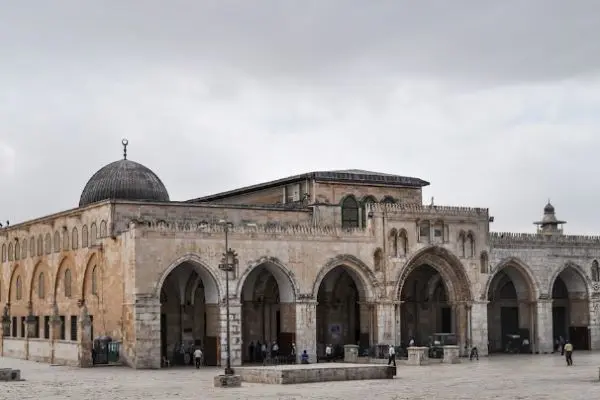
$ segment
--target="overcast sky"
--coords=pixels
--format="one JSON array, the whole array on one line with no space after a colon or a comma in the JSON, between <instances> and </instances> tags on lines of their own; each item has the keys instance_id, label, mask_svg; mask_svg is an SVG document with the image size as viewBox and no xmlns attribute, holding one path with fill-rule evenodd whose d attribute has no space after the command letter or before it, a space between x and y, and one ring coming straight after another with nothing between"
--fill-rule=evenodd
<instances>
[{"instance_id":1,"label":"overcast sky","mask_svg":"<svg viewBox=\"0 0 600 400\"><path fill-rule=\"evenodd\" d=\"M419 177L432 183L424 192L425 203L434 195L436 204L487 207L495 218L493 230L532 232L549 197L569 233L599 234L600 181L598 177L600 141L600 4L598 0L436 1L333 0L271 1L246 0L32 1L5 1L0 14L0 220L21 221L75 207L87 179L102 166L121 157L121 138L129 138L129 158L152 168L166 184L172 200L182 200L313 170L356 168Z\"/></svg>"}]
</instances>

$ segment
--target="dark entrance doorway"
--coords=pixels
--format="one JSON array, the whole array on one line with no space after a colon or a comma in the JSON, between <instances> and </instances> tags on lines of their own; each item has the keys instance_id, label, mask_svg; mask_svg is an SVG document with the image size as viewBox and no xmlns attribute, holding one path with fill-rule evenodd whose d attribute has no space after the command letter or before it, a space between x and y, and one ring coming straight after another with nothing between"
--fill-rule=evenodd
<instances>
[{"instance_id":1,"label":"dark entrance doorway","mask_svg":"<svg viewBox=\"0 0 600 400\"><path fill-rule=\"evenodd\" d=\"M443 307L441 310L441 328L442 328L441 332L444 333L452 333L452 317L451 308L449 307Z\"/></svg>"},{"instance_id":2,"label":"dark entrance doorway","mask_svg":"<svg viewBox=\"0 0 600 400\"><path fill-rule=\"evenodd\" d=\"M508 335L519 335L519 312L518 307L501 307L501 319L502 341L502 348L506 350L508 343L512 339Z\"/></svg>"}]
</instances>

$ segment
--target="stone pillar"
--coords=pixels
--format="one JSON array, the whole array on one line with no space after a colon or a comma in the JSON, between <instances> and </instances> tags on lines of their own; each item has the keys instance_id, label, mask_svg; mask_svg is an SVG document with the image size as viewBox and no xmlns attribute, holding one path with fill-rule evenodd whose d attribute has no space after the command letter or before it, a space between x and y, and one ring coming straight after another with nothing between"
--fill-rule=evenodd
<instances>
[{"instance_id":1,"label":"stone pillar","mask_svg":"<svg viewBox=\"0 0 600 400\"><path fill-rule=\"evenodd\" d=\"M51 347L51 364L56 363L55 356L55 342L61 339L60 336L62 325L62 321L61 321L57 305L55 302L53 305L53 313L50 318L50 339L52 344Z\"/></svg>"},{"instance_id":2,"label":"stone pillar","mask_svg":"<svg viewBox=\"0 0 600 400\"><path fill-rule=\"evenodd\" d=\"M352 363L356 363L358 360L359 345L350 345L346 344L348 345L344 345L344 362Z\"/></svg>"},{"instance_id":3,"label":"stone pillar","mask_svg":"<svg viewBox=\"0 0 600 400\"><path fill-rule=\"evenodd\" d=\"M242 338L242 327L241 314L242 310L241 303L230 298L229 307L229 322L231 349L231 366L238 366L242 365L242 351L243 347ZM220 306L219 328L220 346L221 366L227 366L227 307L224 301Z\"/></svg>"},{"instance_id":4,"label":"stone pillar","mask_svg":"<svg viewBox=\"0 0 600 400\"><path fill-rule=\"evenodd\" d=\"M460 359L459 356L460 352L459 350L459 346L450 345L446 345L444 346L443 347L443 358L442 362L448 364L455 364L460 363Z\"/></svg>"},{"instance_id":5,"label":"stone pillar","mask_svg":"<svg viewBox=\"0 0 600 400\"><path fill-rule=\"evenodd\" d=\"M429 362L429 358L428 353L429 347L408 347L408 360L407 364L415 366L427 365Z\"/></svg>"},{"instance_id":6,"label":"stone pillar","mask_svg":"<svg viewBox=\"0 0 600 400\"><path fill-rule=\"evenodd\" d=\"M317 302L313 300L307 299L305 300L298 300L296 303L296 345L298 361L300 363L300 357L304 350L306 350L309 356L309 361L313 363L317 360L316 322L316 310Z\"/></svg>"},{"instance_id":7,"label":"stone pillar","mask_svg":"<svg viewBox=\"0 0 600 400\"><path fill-rule=\"evenodd\" d=\"M382 302L375 305L376 309L377 325L377 344L394 345L395 337L395 304L392 302Z\"/></svg>"},{"instance_id":8,"label":"stone pillar","mask_svg":"<svg viewBox=\"0 0 600 400\"><path fill-rule=\"evenodd\" d=\"M540 354L547 354L552 353L553 347L553 332L552 309L552 299L540 298L537 302L536 310L537 318L537 347Z\"/></svg>"},{"instance_id":9,"label":"stone pillar","mask_svg":"<svg viewBox=\"0 0 600 400\"><path fill-rule=\"evenodd\" d=\"M479 355L488 355L488 301L476 301L471 304L470 317L471 341L471 345L477 347Z\"/></svg>"},{"instance_id":10,"label":"stone pillar","mask_svg":"<svg viewBox=\"0 0 600 400\"><path fill-rule=\"evenodd\" d=\"M161 368L161 348L160 315L160 301L155 295L149 295L137 294L133 306L133 313L134 319L133 324L135 343L132 344L133 352L132 367L139 369L157 369Z\"/></svg>"},{"instance_id":11,"label":"stone pillar","mask_svg":"<svg viewBox=\"0 0 600 400\"><path fill-rule=\"evenodd\" d=\"M371 346L374 339L373 332L372 319L371 304L366 302L359 302L360 318L360 334L361 338L367 335L368 339L368 344L361 340L360 346L363 347Z\"/></svg>"},{"instance_id":12,"label":"stone pillar","mask_svg":"<svg viewBox=\"0 0 600 400\"><path fill-rule=\"evenodd\" d=\"M402 342L402 338L401 333L402 335L401 325L402 327L401 321L402 315L401 311L402 307L402 301L397 301L395 305L395 344L398 345Z\"/></svg>"},{"instance_id":13,"label":"stone pillar","mask_svg":"<svg viewBox=\"0 0 600 400\"><path fill-rule=\"evenodd\" d=\"M589 318L590 340L590 350L600 350L600 292L590 299L589 306Z\"/></svg>"},{"instance_id":14,"label":"stone pillar","mask_svg":"<svg viewBox=\"0 0 600 400\"><path fill-rule=\"evenodd\" d=\"M1 321L2 325L2 329L1 336L4 337L9 337L11 332L10 331L11 322L10 311L10 305L7 303L4 308Z\"/></svg>"},{"instance_id":15,"label":"stone pillar","mask_svg":"<svg viewBox=\"0 0 600 400\"><path fill-rule=\"evenodd\" d=\"M91 332L92 322L85 304L83 304L79 318L80 330L79 347L79 366L84 368L93 366L92 351L93 342L92 341Z\"/></svg>"}]
</instances>

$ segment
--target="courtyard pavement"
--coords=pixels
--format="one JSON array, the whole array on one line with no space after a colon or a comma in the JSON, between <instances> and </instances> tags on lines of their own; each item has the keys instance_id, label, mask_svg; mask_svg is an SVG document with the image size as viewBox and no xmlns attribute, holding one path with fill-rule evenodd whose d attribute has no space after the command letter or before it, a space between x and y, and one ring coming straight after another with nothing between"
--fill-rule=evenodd
<instances>
[{"instance_id":1,"label":"courtyard pavement","mask_svg":"<svg viewBox=\"0 0 600 400\"><path fill-rule=\"evenodd\" d=\"M242 388L219 389L213 387L213 377L222 371L212 368L197 370L190 368L174 368L158 370L135 370L124 367L99 367L88 369L51 366L28 361L5 358L0 358L0 368L11 368L20 369L25 380L20 382L0 383L0 400L45 399L109 400L238 399L343 399L347 400L390 399L553 399L600 399L600 383L599 379L600 353L575 352L573 367L567 367L563 358L557 355L519 355L486 357L474 362L464 361L456 365L433 365L421 367L398 365L398 375L394 380L333 382L296 385L270 385L243 383Z\"/></svg>"}]
</instances>

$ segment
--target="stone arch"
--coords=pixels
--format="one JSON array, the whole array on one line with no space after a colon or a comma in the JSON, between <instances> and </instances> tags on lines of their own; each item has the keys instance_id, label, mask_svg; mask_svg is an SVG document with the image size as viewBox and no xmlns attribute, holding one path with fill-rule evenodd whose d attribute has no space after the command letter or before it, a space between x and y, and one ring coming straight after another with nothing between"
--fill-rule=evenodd
<instances>
[{"instance_id":1,"label":"stone arch","mask_svg":"<svg viewBox=\"0 0 600 400\"><path fill-rule=\"evenodd\" d=\"M94 268L96 272L96 284L103 282L102 281L102 270L99 264L99 259L98 255L94 252L88 257L84 271L82 283L80 289L80 297L83 301L87 300L88 294L92 294L92 283ZM98 291L101 292L101 289Z\"/></svg>"},{"instance_id":2,"label":"stone arch","mask_svg":"<svg viewBox=\"0 0 600 400\"><path fill-rule=\"evenodd\" d=\"M504 259L494 268L483 289L480 299L485 301L489 299L492 293L493 285L500 272L505 272L509 277L515 286L520 298L534 301L538 299L540 295L540 285L529 267L522 261L515 257L509 257ZM522 298L524 294L526 298Z\"/></svg>"},{"instance_id":3,"label":"stone arch","mask_svg":"<svg viewBox=\"0 0 600 400\"><path fill-rule=\"evenodd\" d=\"M77 273L74 262L70 256L64 256L61 261L54 277L54 281L52 291L52 297L55 303L58 296L60 283L64 281L65 272L69 269L71 276L71 290L70 288L71 297L73 297L73 293L78 293L75 291L73 291L73 287L77 284L78 280ZM64 298L65 293L63 289L62 295Z\"/></svg>"},{"instance_id":4,"label":"stone arch","mask_svg":"<svg viewBox=\"0 0 600 400\"><path fill-rule=\"evenodd\" d=\"M218 304L223 297L225 291L221 282L214 271L197 255L192 253L190 253L180 257L171 263L164 271L161 275L155 287L155 294L157 299L160 298L162 288L167 277L178 267L186 263L191 265L199 276L202 278L205 288L206 303L213 304Z\"/></svg>"},{"instance_id":5,"label":"stone arch","mask_svg":"<svg viewBox=\"0 0 600 400\"><path fill-rule=\"evenodd\" d=\"M560 275L565 284L569 293L571 294L575 293L579 293L587 297L590 293L590 287L591 283L589 278L582 267L572 262L568 262L555 271L550 279L547 293L551 294L555 283Z\"/></svg>"},{"instance_id":6,"label":"stone arch","mask_svg":"<svg viewBox=\"0 0 600 400\"><path fill-rule=\"evenodd\" d=\"M45 286L44 288L45 292L44 294L44 298L47 298L52 292L50 284L52 281L51 277L50 270L46 264L40 259L35 265L31 276L29 280L30 284L29 287L28 300L31 302L38 298L37 290L39 285L38 278L40 273L44 273Z\"/></svg>"},{"instance_id":7,"label":"stone arch","mask_svg":"<svg viewBox=\"0 0 600 400\"><path fill-rule=\"evenodd\" d=\"M71 234L71 246L72 250L77 250L79 247L79 237L77 227L73 227Z\"/></svg>"},{"instance_id":8,"label":"stone arch","mask_svg":"<svg viewBox=\"0 0 600 400\"><path fill-rule=\"evenodd\" d=\"M422 249L410 258L397 276L395 292L397 298L400 298L404 284L411 273L417 268L423 265L428 265L435 269L442 277L448 291L449 298L453 301L470 301L473 299L470 280L460 260L452 253L447 249L437 246L429 246Z\"/></svg>"},{"instance_id":9,"label":"stone arch","mask_svg":"<svg viewBox=\"0 0 600 400\"><path fill-rule=\"evenodd\" d=\"M392 228L389 233L388 236L389 250L389 254L393 257L397 257L399 252L398 251L398 247L399 241L398 232L396 228Z\"/></svg>"},{"instance_id":10,"label":"stone arch","mask_svg":"<svg viewBox=\"0 0 600 400\"><path fill-rule=\"evenodd\" d=\"M26 259L27 257L28 248L27 247L27 239L28 238L24 237L21 242L21 259Z\"/></svg>"},{"instance_id":11,"label":"stone arch","mask_svg":"<svg viewBox=\"0 0 600 400\"><path fill-rule=\"evenodd\" d=\"M35 241L35 237L33 236L31 236L29 240L29 256L31 257L35 257L36 255Z\"/></svg>"},{"instance_id":12,"label":"stone arch","mask_svg":"<svg viewBox=\"0 0 600 400\"><path fill-rule=\"evenodd\" d=\"M2 262L6 262L7 258L7 248L5 243L2 244L1 253L1 257L0 261Z\"/></svg>"},{"instance_id":13,"label":"stone arch","mask_svg":"<svg viewBox=\"0 0 600 400\"><path fill-rule=\"evenodd\" d=\"M16 282L18 277L21 282L21 299L16 301L21 302L26 299L22 296L23 290L27 290L23 286L26 279L24 267L23 269L20 264L16 264L13 268L10 276L8 292L7 303L12 303L17 297L15 292L16 288Z\"/></svg>"},{"instance_id":14,"label":"stone arch","mask_svg":"<svg viewBox=\"0 0 600 400\"><path fill-rule=\"evenodd\" d=\"M317 299L319 290L322 283L327 274L337 267L344 267L344 270L349 273L354 280L362 300L367 301L378 297L379 285L376 277L371 269L362 261L353 255L343 254L329 259L326 263L320 270L313 284L312 293L313 298Z\"/></svg>"},{"instance_id":15,"label":"stone arch","mask_svg":"<svg viewBox=\"0 0 600 400\"><path fill-rule=\"evenodd\" d=\"M69 251L70 248L69 243L69 232L67 228L63 228L62 237L62 247L63 251Z\"/></svg>"},{"instance_id":16,"label":"stone arch","mask_svg":"<svg viewBox=\"0 0 600 400\"><path fill-rule=\"evenodd\" d=\"M263 266L272 274L276 281L279 288L280 301L284 303L290 303L295 301L299 296L300 291L297 281L293 272L288 268L278 259L274 257L270 257L264 256L250 263L239 279L235 294L236 293L240 300L243 294L243 289L247 280L257 268Z\"/></svg>"},{"instance_id":17,"label":"stone arch","mask_svg":"<svg viewBox=\"0 0 600 400\"><path fill-rule=\"evenodd\" d=\"M98 231L97 226L95 222L92 222L91 227L90 225L89 240L89 245L92 246L96 245L98 237Z\"/></svg>"},{"instance_id":18,"label":"stone arch","mask_svg":"<svg viewBox=\"0 0 600 400\"><path fill-rule=\"evenodd\" d=\"M101 220L99 232L100 237L103 238L107 236L107 223L105 220Z\"/></svg>"},{"instance_id":19,"label":"stone arch","mask_svg":"<svg viewBox=\"0 0 600 400\"><path fill-rule=\"evenodd\" d=\"M48 231L45 236L44 243L44 254L48 255L52 253L52 237L50 233Z\"/></svg>"},{"instance_id":20,"label":"stone arch","mask_svg":"<svg viewBox=\"0 0 600 400\"><path fill-rule=\"evenodd\" d=\"M87 248L89 244L89 234L87 225L83 225L82 228L81 247L82 248Z\"/></svg>"},{"instance_id":21,"label":"stone arch","mask_svg":"<svg viewBox=\"0 0 600 400\"><path fill-rule=\"evenodd\" d=\"M8 246L8 261L14 261L14 253L13 244L11 241Z\"/></svg>"},{"instance_id":22,"label":"stone arch","mask_svg":"<svg viewBox=\"0 0 600 400\"><path fill-rule=\"evenodd\" d=\"M486 275L489 271L489 256L487 252L488 251L482 251L480 255L480 273L485 273Z\"/></svg>"}]
</instances>

